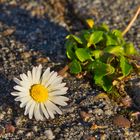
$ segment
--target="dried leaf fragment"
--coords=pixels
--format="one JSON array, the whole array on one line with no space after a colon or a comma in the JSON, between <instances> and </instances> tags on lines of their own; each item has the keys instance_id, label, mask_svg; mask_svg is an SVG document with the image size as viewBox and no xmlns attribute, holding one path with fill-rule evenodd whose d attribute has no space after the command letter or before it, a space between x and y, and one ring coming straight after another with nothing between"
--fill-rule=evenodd
<instances>
[{"instance_id":1,"label":"dried leaf fragment","mask_svg":"<svg viewBox=\"0 0 140 140\"><path fill-rule=\"evenodd\" d=\"M15 29L11 28L4 30L2 34L4 35L2 36L7 36L12 35L15 31Z\"/></svg>"}]
</instances>

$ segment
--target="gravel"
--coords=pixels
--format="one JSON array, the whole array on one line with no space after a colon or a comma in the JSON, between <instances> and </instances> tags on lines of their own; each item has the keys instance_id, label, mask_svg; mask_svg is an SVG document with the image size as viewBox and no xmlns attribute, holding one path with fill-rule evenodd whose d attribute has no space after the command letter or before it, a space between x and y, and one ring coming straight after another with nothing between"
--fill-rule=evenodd
<instances>
[{"instance_id":1,"label":"gravel","mask_svg":"<svg viewBox=\"0 0 140 140\"><path fill-rule=\"evenodd\" d=\"M134 15L136 7L139 5L139 0L128 1L122 0L116 0L115 2L112 0L105 1L97 0L52 0L47 1L43 0L38 1L32 0L31 1L25 0L17 1L19 0L1 0L0 5L0 80L0 139L13 140L22 139L47 140L45 139L64 140L88 140L125 139L127 140L140 139L139 128L139 120L138 116L132 116L131 113L134 112L139 111L139 97L140 81L138 78L128 82L126 89L133 101L134 106L130 108L123 108L122 105L109 98L99 97L97 96L104 91L89 82L89 79L78 79L71 75L63 79L69 88L67 95L70 99L68 106L60 108L64 111L62 116L56 115L56 118L52 120L47 120L44 122L38 122L33 119L29 121L28 117L23 115L24 109L21 109L18 102L14 102L14 98L10 94L15 84L12 79L19 76L19 74L31 69L33 65L42 64L44 68L50 67L54 70L60 70L68 61L65 55L65 49L64 44L66 35L72 32L76 32L80 30L85 26L83 22L86 18L94 18L95 24L99 24L103 22L107 23L111 29L115 28L123 30L129 22L130 18ZM138 19L130 30L126 36L126 39L134 42L135 46L139 48L140 27L139 25L140 19ZM125 127L126 125L121 126L121 119L117 125L114 124L114 116L122 115L122 117L127 119L127 123L131 124L130 128ZM84 115L80 116L82 111Z\"/></svg>"}]
</instances>

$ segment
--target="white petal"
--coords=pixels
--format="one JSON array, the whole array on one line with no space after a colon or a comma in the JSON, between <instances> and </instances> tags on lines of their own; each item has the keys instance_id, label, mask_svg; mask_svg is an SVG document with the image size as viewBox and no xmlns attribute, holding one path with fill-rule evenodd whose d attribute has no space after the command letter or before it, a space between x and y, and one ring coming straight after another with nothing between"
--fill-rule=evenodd
<instances>
[{"instance_id":1,"label":"white petal","mask_svg":"<svg viewBox=\"0 0 140 140\"><path fill-rule=\"evenodd\" d=\"M52 81L51 85L54 86L55 86L61 83L63 78L64 77L57 76L57 78L53 81Z\"/></svg>"},{"instance_id":2,"label":"white petal","mask_svg":"<svg viewBox=\"0 0 140 140\"><path fill-rule=\"evenodd\" d=\"M60 90L63 92L67 92L68 88L66 87L65 87Z\"/></svg>"},{"instance_id":3,"label":"white petal","mask_svg":"<svg viewBox=\"0 0 140 140\"><path fill-rule=\"evenodd\" d=\"M31 85L33 84L31 71L28 71L27 73L28 79Z\"/></svg>"},{"instance_id":4,"label":"white petal","mask_svg":"<svg viewBox=\"0 0 140 140\"><path fill-rule=\"evenodd\" d=\"M41 108L43 113L48 120L49 116L49 115L46 109L45 108L43 103L41 103Z\"/></svg>"},{"instance_id":5,"label":"white petal","mask_svg":"<svg viewBox=\"0 0 140 140\"><path fill-rule=\"evenodd\" d=\"M48 76L47 74L42 76L41 84L43 85L47 85L46 84L54 73L54 71L53 71L49 73L48 72Z\"/></svg>"},{"instance_id":6,"label":"white petal","mask_svg":"<svg viewBox=\"0 0 140 140\"><path fill-rule=\"evenodd\" d=\"M18 95L22 92L11 92L11 95L16 96L20 96Z\"/></svg>"},{"instance_id":7,"label":"white petal","mask_svg":"<svg viewBox=\"0 0 140 140\"><path fill-rule=\"evenodd\" d=\"M31 87L31 83L28 81L21 81L21 86L27 89L28 91Z\"/></svg>"},{"instance_id":8,"label":"white petal","mask_svg":"<svg viewBox=\"0 0 140 140\"><path fill-rule=\"evenodd\" d=\"M31 105L33 102L33 100L30 100L26 105L24 115L27 115L29 113Z\"/></svg>"},{"instance_id":9,"label":"white petal","mask_svg":"<svg viewBox=\"0 0 140 140\"><path fill-rule=\"evenodd\" d=\"M39 109L39 107L38 103L36 104L35 105L34 112L34 116L36 120L39 120L39 115L37 113L37 109Z\"/></svg>"},{"instance_id":10,"label":"white petal","mask_svg":"<svg viewBox=\"0 0 140 140\"><path fill-rule=\"evenodd\" d=\"M21 76L23 80L22 81L17 78L14 78L14 80L19 86L29 89L30 85L31 86L30 82L28 78L25 74L21 74L23 75ZM24 78L23 79L23 77L24 77Z\"/></svg>"},{"instance_id":11,"label":"white petal","mask_svg":"<svg viewBox=\"0 0 140 140\"><path fill-rule=\"evenodd\" d=\"M55 81L57 74L57 72L55 72L51 75L50 79L46 82L45 87L47 87L53 82L51 81Z\"/></svg>"},{"instance_id":12,"label":"white petal","mask_svg":"<svg viewBox=\"0 0 140 140\"><path fill-rule=\"evenodd\" d=\"M30 108L29 114L29 118L32 119L35 106L35 103L34 100Z\"/></svg>"},{"instance_id":13,"label":"white petal","mask_svg":"<svg viewBox=\"0 0 140 140\"><path fill-rule=\"evenodd\" d=\"M26 99L31 99L31 97L29 96L21 96L23 95L17 97L16 96L15 101L21 101L21 102L25 100Z\"/></svg>"},{"instance_id":14,"label":"white petal","mask_svg":"<svg viewBox=\"0 0 140 140\"><path fill-rule=\"evenodd\" d=\"M44 83L42 83L45 87L46 84L46 82L47 84L49 80L52 75L53 75L54 71L53 71L49 74L48 75L45 79L44 77Z\"/></svg>"},{"instance_id":15,"label":"white petal","mask_svg":"<svg viewBox=\"0 0 140 140\"><path fill-rule=\"evenodd\" d=\"M49 91L49 96L64 95L68 92L66 92L68 88L66 87L64 88L63 89L50 92Z\"/></svg>"},{"instance_id":16,"label":"white petal","mask_svg":"<svg viewBox=\"0 0 140 140\"><path fill-rule=\"evenodd\" d=\"M47 80L50 74L50 68L47 68L43 74L41 80L41 84L43 84L44 86L44 84L46 80L46 78Z\"/></svg>"},{"instance_id":17,"label":"white petal","mask_svg":"<svg viewBox=\"0 0 140 140\"><path fill-rule=\"evenodd\" d=\"M26 74L24 72L22 76L25 81L28 81L28 78Z\"/></svg>"},{"instance_id":18,"label":"white petal","mask_svg":"<svg viewBox=\"0 0 140 140\"><path fill-rule=\"evenodd\" d=\"M11 92L12 95L16 94L19 95L23 95L21 94L25 95L29 95L30 92L29 91L27 92L17 91Z\"/></svg>"},{"instance_id":19,"label":"white petal","mask_svg":"<svg viewBox=\"0 0 140 140\"><path fill-rule=\"evenodd\" d=\"M23 98L28 97L30 96L27 94L20 94L19 97Z\"/></svg>"},{"instance_id":20,"label":"white petal","mask_svg":"<svg viewBox=\"0 0 140 140\"><path fill-rule=\"evenodd\" d=\"M41 104L39 102L39 110L41 117L42 122L44 119L43 113L41 108Z\"/></svg>"},{"instance_id":21,"label":"white petal","mask_svg":"<svg viewBox=\"0 0 140 140\"><path fill-rule=\"evenodd\" d=\"M19 97L19 96L15 98L15 101L21 101L22 97Z\"/></svg>"},{"instance_id":22,"label":"white petal","mask_svg":"<svg viewBox=\"0 0 140 140\"><path fill-rule=\"evenodd\" d=\"M25 88L17 85L18 86L14 86L14 89L18 91L25 92L27 92L29 90Z\"/></svg>"},{"instance_id":23,"label":"white petal","mask_svg":"<svg viewBox=\"0 0 140 140\"><path fill-rule=\"evenodd\" d=\"M36 75L35 80L37 83L38 85L40 82L40 78L42 70L42 66L40 64L36 69Z\"/></svg>"},{"instance_id":24,"label":"white petal","mask_svg":"<svg viewBox=\"0 0 140 140\"><path fill-rule=\"evenodd\" d=\"M23 108L31 99L31 98L27 96L23 98L22 97L20 107Z\"/></svg>"},{"instance_id":25,"label":"white petal","mask_svg":"<svg viewBox=\"0 0 140 140\"><path fill-rule=\"evenodd\" d=\"M21 81L17 78L12 79L15 81L13 82L16 82L19 86Z\"/></svg>"},{"instance_id":26,"label":"white petal","mask_svg":"<svg viewBox=\"0 0 140 140\"><path fill-rule=\"evenodd\" d=\"M70 100L66 97L62 96L51 96L53 97L49 97L50 101L51 101L56 104L63 106L66 106L68 104L64 101L66 101Z\"/></svg>"},{"instance_id":27,"label":"white petal","mask_svg":"<svg viewBox=\"0 0 140 140\"><path fill-rule=\"evenodd\" d=\"M58 114L62 114L62 112L55 104L50 101L47 101L53 111L53 112L57 112Z\"/></svg>"},{"instance_id":28,"label":"white petal","mask_svg":"<svg viewBox=\"0 0 140 140\"><path fill-rule=\"evenodd\" d=\"M20 79L21 77L22 81L27 81L28 80L26 74L24 73L22 74L20 74Z\"/></svg>"},{"instance_id":29,"label":"white petal","mask_svg":"<svg viewBox=\"0 0 140 140\"><path fill-rule=\"evenodd\" d=\"M35 106L34 111L34 115L36 120L38 121L39 120L43 120L43 117L40 112L39 104L38 102Z\"/></svg>"},{"instance_id":30,"label":"white petal","mask_svg":"<svg viewBox=\"0 0 140 140\"><path fill-rule=\"evenodd\" d=\"M53 111L51 106L48 101L44 103L46 108L47 108L47 110L51 118L54 119L54 111Z\"/></svg>"},{"instance_id":31,"label":"white petal","mask_svg":"<svg viewBox=\"0 0 140 140\"><path fill-rule=\"evenodd\" d=\"M55 86L51 85L48 87L49 92L50 91L59 90L59 89L64 88L64 87L66 84L66 83L62 83Z\"/></svg>"},{"instance_id":32,"label":"white petal","mask_svg":"<svg viewBox=\"0 0 140 140\"><path fill-rule=\"evenodd\" d=\"M36 84L35 78L36 76L36 67L33 67L32 72L32 78L33 84Z\"/></svg>"}]
</instances>

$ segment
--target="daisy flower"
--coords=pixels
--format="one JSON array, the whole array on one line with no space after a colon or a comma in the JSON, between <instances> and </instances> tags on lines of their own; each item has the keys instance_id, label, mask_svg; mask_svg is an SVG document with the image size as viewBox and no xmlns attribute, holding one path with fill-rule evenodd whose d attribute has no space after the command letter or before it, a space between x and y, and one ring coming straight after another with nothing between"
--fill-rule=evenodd
<instances>
[{"instance_id":1,"label":"daisy flower","mask_svg":"<svg viewBox=\"0 0 140 140\"><path fill-rule=\"evenodd\" d=\"M66 101L68 101L68 98L64 96L62 96L66 94L68 88L64 86L66 85L66 83L62 83L62 79L64 79L60 76L58 76L57 72L52 71L51 73L49 68L48 67L42 75L42 66L40 65L37 67L33 67L32 71L28 71L27 74L23 73L24 74L20 74L20 78L22 79L14 78L14 81L18 84L13 88L17 91L15 91L11 93L13 96L17 96L15 99L15 101L19 101L21 102L20 105L21 108L25 107L25 110L24 115L25 115L29 114L29 118L32 119L33 117L34 116L36 120L44 120L44 118L48 118L47 119L51 118L53 119L54 118L54 114L59 113L57 114L62 114L62 112L58 107L57 105L64 106L68 105L67 104Z\"/></svg>"}]
</instances>

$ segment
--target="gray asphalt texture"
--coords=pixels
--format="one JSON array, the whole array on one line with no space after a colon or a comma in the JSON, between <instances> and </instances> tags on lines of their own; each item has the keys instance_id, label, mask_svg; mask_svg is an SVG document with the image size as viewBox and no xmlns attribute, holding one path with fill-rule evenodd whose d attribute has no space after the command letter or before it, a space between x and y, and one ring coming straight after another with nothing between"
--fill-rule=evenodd
<instances>
[{"instance_id":1,"label":"gray asphalt texture","mask_svg":"<svg viewBox=\"0 0 140 140\"><path fill-rule=\"evenodd\" d=\"M47 1L43 0L38 1L34 0L10 0L12 1L2 0L0 3L0 139L7 140L27 140L31 139L38 140L43 140L50 139L46 131L51 130L56 140L115 140L113 139L140 140L140 120L129 116L129 112L135 112L139 111L139 108L131 109L132 108L126 109L117 104L114 100L108 99L99 99L95 98L102 90L94 85L89 79L77 79L72 75L68 75L64 80L69 88L67 96L70 98L69 105L66 107L60 108L64 111L62 116L56 115L55 120L47 120L44 122L38 122L33 119L29 121L28 116L24 116L24 109L20 109L19 103L14 101L14 99L10 94L15 84L12 79L15 77L19 77L19 74L24 72L41 63L45 69L49 66L53 70L60 70L68 61L65 54L65 38L68 34L77 32L84 28L83 21L88 18L93 18L96 24L100 24L103 22L109 25L111 29L118 29L123 30L127 25L134 14L140 2L139 0L128 0L130 1L122 0L85 0L51 0ZM125 36L126 40L130 40L134 43L136 48L140 48L140 18L138 18L130 30ZM116 126L113 122L115 116L122 115L129 121L131 125L129 128L125 123L124 127L120 126ZM126 90L131 91L131 97L133 93L138 94L140 87L140 80L136 79L133 86L133 79L130 83ZM13 127L14 131L7 130L7 124ZM87 121L81 114L83 112L87 113L85 117L89 116ZM5 31L9 32L11 28L14 32L5 34ZM136 104L140 105L137 97L136 100ZM92 127L96 125L101 126L98 128Z\"/></svg>"}]
</instances>

